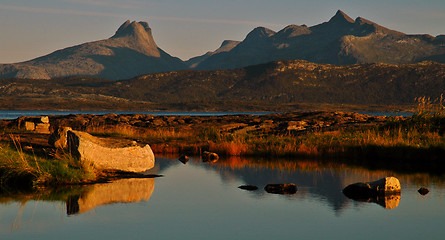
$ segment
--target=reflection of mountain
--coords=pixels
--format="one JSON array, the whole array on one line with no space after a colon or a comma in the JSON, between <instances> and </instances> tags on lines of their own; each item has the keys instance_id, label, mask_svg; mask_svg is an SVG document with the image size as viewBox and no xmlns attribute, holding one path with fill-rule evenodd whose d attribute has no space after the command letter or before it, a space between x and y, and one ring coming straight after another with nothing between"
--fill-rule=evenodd
<instances>
[{"instance_id":1,"label":"reflection of mountain","mask_svg":"<svg viewBox=\"0 0 445 240\"><path fill-rule=\"evenodd\" d=\"M122 179L114 181L110 183L92 185L89 190L79 196L70 197L66 203L67 205L67 215L76 214L81 214L91 210L99 206L109 204L117 203L138 202L143 200L148 201L153 193L155 183L153 178L138 178L134 179Z\"/></svg>"}]
</instances>

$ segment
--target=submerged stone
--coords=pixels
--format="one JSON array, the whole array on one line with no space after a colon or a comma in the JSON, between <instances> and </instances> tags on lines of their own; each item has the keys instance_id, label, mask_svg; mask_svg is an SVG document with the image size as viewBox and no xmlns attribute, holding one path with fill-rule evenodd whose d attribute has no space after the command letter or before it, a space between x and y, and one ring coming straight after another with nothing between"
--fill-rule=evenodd
<instances>
[{"instance_id":1,"label":"submerged stone","mask_svg":"<svg viewBox=\"0 0 445 240\"><path fill-rule=\"evenodd\" d=\"M184 164L187 164L188 160L189 162L189 157L185 155L182 155L178 160Z\"/></svg>"},{"instance_id":2,"label":"submerged stone","mask_svg":"<svg viewBox=\"0 0 445 240\"><path fill-rule=\"evenodd\" d=\"M418 191L421 195L425 195L429 193L429 190L427 188L423 187L421 187Z\"/></svg>"},{"instance_id":3,"label":"submerged stone","mask_svg":"<svg viewBox=\"0 0 445 240\"><path fill-rule=\"evenodd\" d=\"M291 183L287 184L270 184L266 185L264 189L265 189L266 192L276 194L294 194L297 192L297 188L295 184Z\"/></svg>"},{"instance_id":4,"label":"submerged stone","mask_svg":"<svg viewBox=\"0 0 445 240\"><path fill-rule=\"evenodd\" d=\"M212 163L218 161L219 157L216 153L205 151L204 151L202 155L202 158L203 162L208 162Z\"/></svg>"},{"instance_id":5,"label":"submerged stone","mask_svg":"<svg viewBox=\"0 0 445 240\"><path fill-rule=\"evenodd\" d=\"M254 185L241 185L243 186L239 186L238 188L243 189L243 190L254 191L258 189L258 187Z\"/></svg>"}]
</instances>

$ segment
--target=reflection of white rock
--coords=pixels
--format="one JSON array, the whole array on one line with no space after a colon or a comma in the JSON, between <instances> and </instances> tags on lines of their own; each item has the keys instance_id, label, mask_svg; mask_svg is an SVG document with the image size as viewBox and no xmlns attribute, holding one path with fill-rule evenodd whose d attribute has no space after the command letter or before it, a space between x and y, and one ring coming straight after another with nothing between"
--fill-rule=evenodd
<instances>
[{"instance_id":1,"label":"reflection of white rock","mask_svg":"<svg viewBox=\"0 0 445 240\"><path fill-rule=\"evenodd\" d=\"M393 194L391 195L387 195L382 198L377 200L378 201L377 203L387 209L392 209L396 208L399 204L401 197L401 195L399 194Z\"/></svg>"},{"instance_id":2,"label":"reflection of white rock","mask_svg":"<svg viewBox=\"0 0 445 240\"><path fill-rule=\"evenodd\" d=\"M155 183L153 178L138 178L134 179L123 179L114 181L110 183L92 185L90 190L83 194L77 199L70 200L67 204L68 214L79 214L84 213L102 205L117 203L121 203L138 202L143 200L148 201L153 193Z\"/></svg>"}]
</instances>

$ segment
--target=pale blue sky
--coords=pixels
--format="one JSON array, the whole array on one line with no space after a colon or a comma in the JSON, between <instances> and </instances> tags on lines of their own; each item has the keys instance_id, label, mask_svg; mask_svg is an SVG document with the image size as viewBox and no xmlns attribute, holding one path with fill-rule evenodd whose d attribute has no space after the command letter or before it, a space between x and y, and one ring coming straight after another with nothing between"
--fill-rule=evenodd
<instances>
[{"instance_id":1,"label":"pale blue sky","mask_svg":"<svg viewBox=\"0 0 445 240\"><path fill-rule=\"evenodd\" d=\"M109 38L125 20L147 21L152 29L155 40L160 47L172 55L186 60L191 57L203 54L207 51L216 49L224 39L243 40L247 33L257 26L264 26L277 31L290 24L304 24L311 26L329 20L339 8L353 18L361 16L389 28L411 34L426 33L433 35L445 34L445 0L439 0L336 0L313 0L309 1L291 0L191 0L184 1L174 0L42 0L0 0L0 63L20 62L44 55L59 49L91 41Z\"/></svg>"}]
</instances>

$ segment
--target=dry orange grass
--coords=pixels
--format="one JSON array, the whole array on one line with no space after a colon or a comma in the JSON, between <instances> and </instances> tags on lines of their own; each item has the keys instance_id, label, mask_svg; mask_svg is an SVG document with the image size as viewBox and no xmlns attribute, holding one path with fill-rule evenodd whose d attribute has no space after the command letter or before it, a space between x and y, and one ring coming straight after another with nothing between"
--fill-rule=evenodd
<instances>
[{"instance_id":1,"label":"dry orange grass","mask_svg":"<svg viewBox=\"0 0 445 240\"><path fill-rule=\"evenodd\" d=\"M249 150L249 146L244 143L232 142L221 142L217 143L211 142L209 144L209 151L211 151L221 153L230 156L238 156L245 155Z\"/></svg>"}]
</instances>

